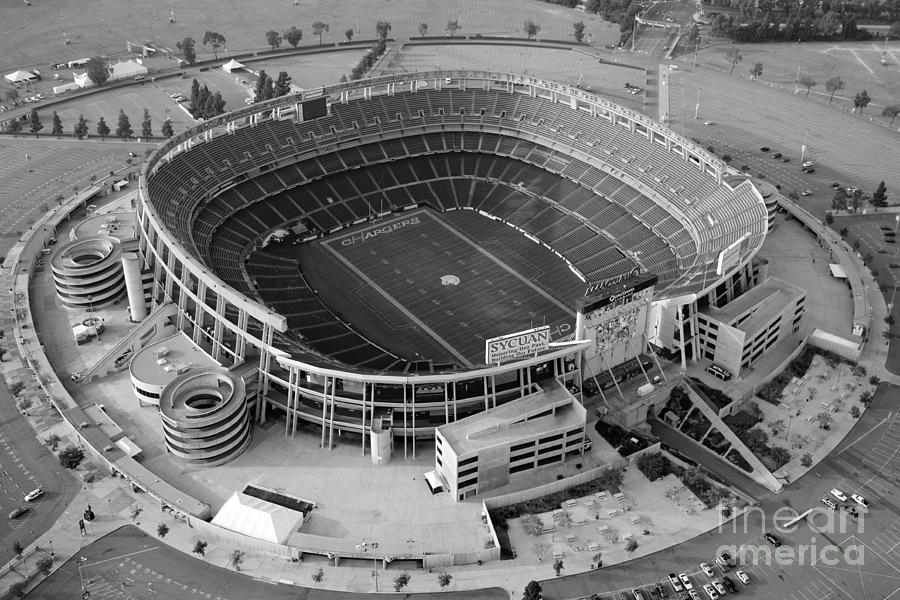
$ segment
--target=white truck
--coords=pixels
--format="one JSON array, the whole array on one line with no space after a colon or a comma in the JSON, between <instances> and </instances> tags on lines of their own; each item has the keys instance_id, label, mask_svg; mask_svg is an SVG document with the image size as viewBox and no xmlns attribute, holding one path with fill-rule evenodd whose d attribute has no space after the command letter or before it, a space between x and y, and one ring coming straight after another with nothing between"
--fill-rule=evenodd
<instances>
[{"instance_id":1,"label":"white truck","mask_svg":"<svg viewBox=\"0 0 900 600\"><path fill-rule=\"evenodd\" d=\"M644 397L648 395L654 391L654 385L651 383L646 383L637 388L637 393L638 397Z\"/></svg>"}]
</instances>

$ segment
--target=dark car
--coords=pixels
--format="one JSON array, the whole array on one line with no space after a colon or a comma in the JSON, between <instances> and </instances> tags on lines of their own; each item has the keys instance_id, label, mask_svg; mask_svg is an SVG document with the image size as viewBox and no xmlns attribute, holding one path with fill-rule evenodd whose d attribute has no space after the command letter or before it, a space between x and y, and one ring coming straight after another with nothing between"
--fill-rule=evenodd
<instances>
[{"instance_id":1,"label":"dark car","mask_svg":"<svg viewBox=\"0 0 900 600\"><path fill-rule=\"evenodd\" d=\"M766 146L764 146L760 148L761 153L762 152L769 152L770 150L770 148Z\"/></svg>"},{"instance_id":2,"label":"dark car","mask_svg":"<svg viewBox=\"0 0 900 600\"><path fill-rule=\"evenodd\" d=\"M782 154L778 152L775 153L771 155L773 159L778 159L782 157Z\"/></svg>"},{"instance_id":3,"label":"dark car","mask_svg":"<svg viewBox=\"0 0 900 600\"><path fill-rule=\"evenodd\" d=\"M9 519L14 519L28 512L30 507L24 506L16 508L9 513L8 516Z\"/></svg>"},{"instance_id":4,"label":"dark car","mask_svg":"<svg viewBox=\"0 0 900 600\"><path fill-rule=\"evenodd\" d=\"M808 168L806 171L806 173L810 174L815 173L815 168Z\"/></svg>"},{"instance_id":5,"label":"dark car","mask_svg":"<svg viewBox=\"0 0 900 600\"><path fill-rule=\"evenodd\" d=\"M737 593L737 586L731 578L727 576L722 576L722 582L726 589L731 593Z\"/></svg>"},{"instance_id":6,"label":"dark car","mask_svg":"<svg viewBox=\"0 0 900 600\"><path fill-rule=\"evenodd\" d=\"M765 540L775 548L779 548L783 543L772 533L766 532L764 535Z\"/></svg>"}]
</instances>

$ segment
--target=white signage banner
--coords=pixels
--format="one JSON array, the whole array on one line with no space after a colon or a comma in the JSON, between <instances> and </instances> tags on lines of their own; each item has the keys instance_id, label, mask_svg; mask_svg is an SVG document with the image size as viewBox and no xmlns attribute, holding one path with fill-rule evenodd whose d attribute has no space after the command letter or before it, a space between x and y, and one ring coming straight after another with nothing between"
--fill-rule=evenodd
<instances>
[{"instance_id":1,"label":"white signage banner","mask_svg":"<svg viewBox=\"0 0 900 600\"><path fill-rule=\"evenodd\" d=\"M500 363L540 353L548 350L550 342L550 326L536 328L503 336L487 339L485 343L486 345L485 364Z\"/></svg>"}]
</instances>

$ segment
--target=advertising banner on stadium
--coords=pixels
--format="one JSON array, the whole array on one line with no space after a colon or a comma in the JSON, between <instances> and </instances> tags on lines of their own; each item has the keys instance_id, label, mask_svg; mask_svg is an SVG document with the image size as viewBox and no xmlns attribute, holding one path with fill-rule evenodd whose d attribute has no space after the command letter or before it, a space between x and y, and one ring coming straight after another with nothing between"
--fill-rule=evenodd
<instances>
[{"instance_id":1,"label":"advertising banner on stadium","mask_svg":"<svg viewBox=\"0 0 900 600\"><path fill-rule=\"evenodd\" d=\"M750 234L745 234L741 238L730 245L720 252L717 263L716 275L722 275L730 270L739 264L741 255L741 246L744 241Z\"/></svg>"},{"instance_id":2,"label":"advertising banner on stadium","mask_svg":"<svg viewBox=\"0 0 900 600\"><path fill-rule=\"evenodd\" d=\"M485 341L486 347L485 364L498 364L537 354L548 350L550 342L550 326L543 326L524 331L488 339Z\"/></svg>"}]
</instances>

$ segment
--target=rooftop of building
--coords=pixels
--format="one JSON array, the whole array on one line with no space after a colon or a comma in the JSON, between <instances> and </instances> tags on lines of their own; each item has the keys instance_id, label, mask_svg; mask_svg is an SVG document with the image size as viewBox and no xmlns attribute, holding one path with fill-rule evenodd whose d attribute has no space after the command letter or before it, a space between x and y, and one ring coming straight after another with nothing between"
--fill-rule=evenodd
<instances>
[{"instance_id":1,"label":"rooftop of building","mask_svg":"<svg viewBox=\"0 0 900 600\"><path fill-rule=\"evenodd\" d=\"M70 233L70 239L84 239L96 236L107 236L117 238L122 244L137 239L137 220L135 212L114 212L112 213L95 214L84 219L73 228Z\"/></svg>"},{"instance_id":2,"label":"rooftop of building","mask_svg":"<svg viewBox=\"0 0 900 600\"><path fill-rule=\"evenodd\" d=\"M533 393L482 413L476 414L438 428L439 432L458 456L463 456L488 448L541 434L548 431L585 425L586 410L560 383L551 380L540 384L539 388ZM553 414L525 420L529 416L539 414L551 409Z\"/></svg>"},{"instance_id":3,"label":"rooftop of building","mask_svg":"<svg viewBox=\"0 0 900 600\"><path fill-rule=\"evenodd\" d=\"M753 335L768 323L774 315L778 314L798 298L806 293L803 289L779 278L770 277L764 282L749 290L722 308L708 307L700 312L726 324L731 325L741 317L751 311L755 311L753 315L740 324L738 328L749 335Z\"/></svg>"},{"instance_id":4,"label":"rooftop of building","mask_svg":"<svg viewBox=\"0 0 900 600\"><path fill-rule=\"evenodd\" d=\"M193 368L217 367L221 365L210 357L183 332L179 332L171 336L155 342L145 347L135 354L130 365L130 372L137 379L149 385L165 386L181 374Z\"/></svg>"}]
</instances>

